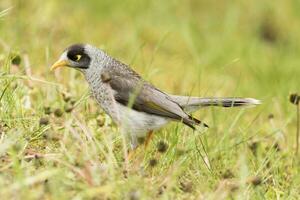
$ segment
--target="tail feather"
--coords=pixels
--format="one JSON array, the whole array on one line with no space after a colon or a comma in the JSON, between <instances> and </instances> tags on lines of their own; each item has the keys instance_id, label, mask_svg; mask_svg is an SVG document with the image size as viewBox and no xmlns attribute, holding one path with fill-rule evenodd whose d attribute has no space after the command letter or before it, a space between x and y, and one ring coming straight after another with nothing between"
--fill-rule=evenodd
<instances>
[{"instance_id":1,"label":"tail feather","mask_svg":"<svg viewBox=\"0 0 300 200\"><path fill-rule=\"evenodd\" d=\"M194 124L195 125L202 125L207 128L209 128L209 126L205 123L191 116L187 117L189 118L184 118L183 121L184 124L195 130Z\"/></svg>"},{"instance_id":2,"label":"tail feather","mask_svg":"<svg viewBox=\"0 0 300 200\"><path fill-rule=\"evenodd\" d=\"M195 111L201 108L210 106L231 107L251 106L260 104L260 101L252 98L234 98L236 97L228 98L221 98L209 97L205 98L197 97L182 96L170 95L173 100L174 101L178 103L186 112L190 113Z\"/></svg>"}]
</instances>

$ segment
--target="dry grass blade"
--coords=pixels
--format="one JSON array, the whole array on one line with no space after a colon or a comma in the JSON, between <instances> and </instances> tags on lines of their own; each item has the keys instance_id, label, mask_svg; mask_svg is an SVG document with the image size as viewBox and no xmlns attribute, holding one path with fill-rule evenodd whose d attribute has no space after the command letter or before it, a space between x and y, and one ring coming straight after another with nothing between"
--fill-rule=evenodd
<instances>
[{"instance_id":1,"label":"dry grass blade","mask_svg":"<svg viewBox=\"0 0 300 200\"><path fill-rule=\"evenodd\" d=\"M0 18L1 18L9 14L9 13L13 8L14 7L9 7L11 8L8 8L4 10L0 11Z\"/></svg>"}]
</instances>

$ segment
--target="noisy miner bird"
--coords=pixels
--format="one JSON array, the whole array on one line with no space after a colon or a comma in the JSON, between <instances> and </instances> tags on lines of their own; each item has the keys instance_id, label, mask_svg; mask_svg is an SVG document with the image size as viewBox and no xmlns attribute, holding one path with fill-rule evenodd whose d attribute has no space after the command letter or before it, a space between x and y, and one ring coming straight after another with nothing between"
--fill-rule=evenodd
<instances>
[{"instance_id":1,"label":"noisy miner bird","mask_svg":"<svg viewBox=\"0 0 300 200\"><path fill-rule=\"evenodd\" d=\"M157 130L171 121L176 121L181 122L193 129L198 125L209 126L189 114L201 108L209 106L232 107L254 105L261 103L257 100L252 98L207 98L172 95L158 89L150 83L146 81L138 74L127 65L115 59L107 54L103 51L89 44L74 44L66 49L62 54L59 59L50 69L53 70L64 66L76 69L83 73L90 87L92 94L103 110L107 113L126 135L130 142L131 148L135 149L138 145L139 138L145 138L145 144L148 144L154 130Z\"/></svg>"}]
</instances>

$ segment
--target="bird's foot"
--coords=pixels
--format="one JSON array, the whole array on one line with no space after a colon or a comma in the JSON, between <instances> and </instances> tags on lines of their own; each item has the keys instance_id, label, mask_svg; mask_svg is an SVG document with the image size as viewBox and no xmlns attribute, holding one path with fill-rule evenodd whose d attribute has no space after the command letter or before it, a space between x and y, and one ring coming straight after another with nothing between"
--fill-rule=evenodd
<instances>
[{"instance_id":1,"label":"bird's foot","mask_svg":"<svg viewBox=\"0 0 300 200\"><path fill-rule=\"evenodd\" d=\"M135 159L138 153L138 146L137 148L129 150L127 156L128 161L136 160Z\"/></svg>"},{"instance_id":2,"label":"bird's foot","mask_svg":"<svg viewBox=\"0 0 300 200\"><path fill-rule=\"evenodd\" d=\"M153 131L152 130L148 132L145 140L144 145L145 150L146 150L150 142L153 137Z\"/></svg>"}]
</instances>

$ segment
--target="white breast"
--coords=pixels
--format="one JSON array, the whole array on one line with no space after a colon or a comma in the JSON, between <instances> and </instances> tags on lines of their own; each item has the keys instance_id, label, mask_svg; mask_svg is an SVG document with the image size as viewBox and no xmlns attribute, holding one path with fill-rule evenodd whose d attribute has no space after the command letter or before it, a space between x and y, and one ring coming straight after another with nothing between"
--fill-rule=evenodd
<instances>
[{"instance_id":1,"label":"white breast","mask_svg":"<svg viewBox=\"0 0 300 200\"><path fill-rule=\"evenodd\" d=\"M147 133L148 132L152 130L156 130L160 128L164 125L170 121L165 118L154 115L148 114L144 112L142 112L136 111L121 104L117 103L117 106L119 110L119 114L121 119L122 125L123 128L133 137L145 137Z\"/></svg>"}]
</instances>

